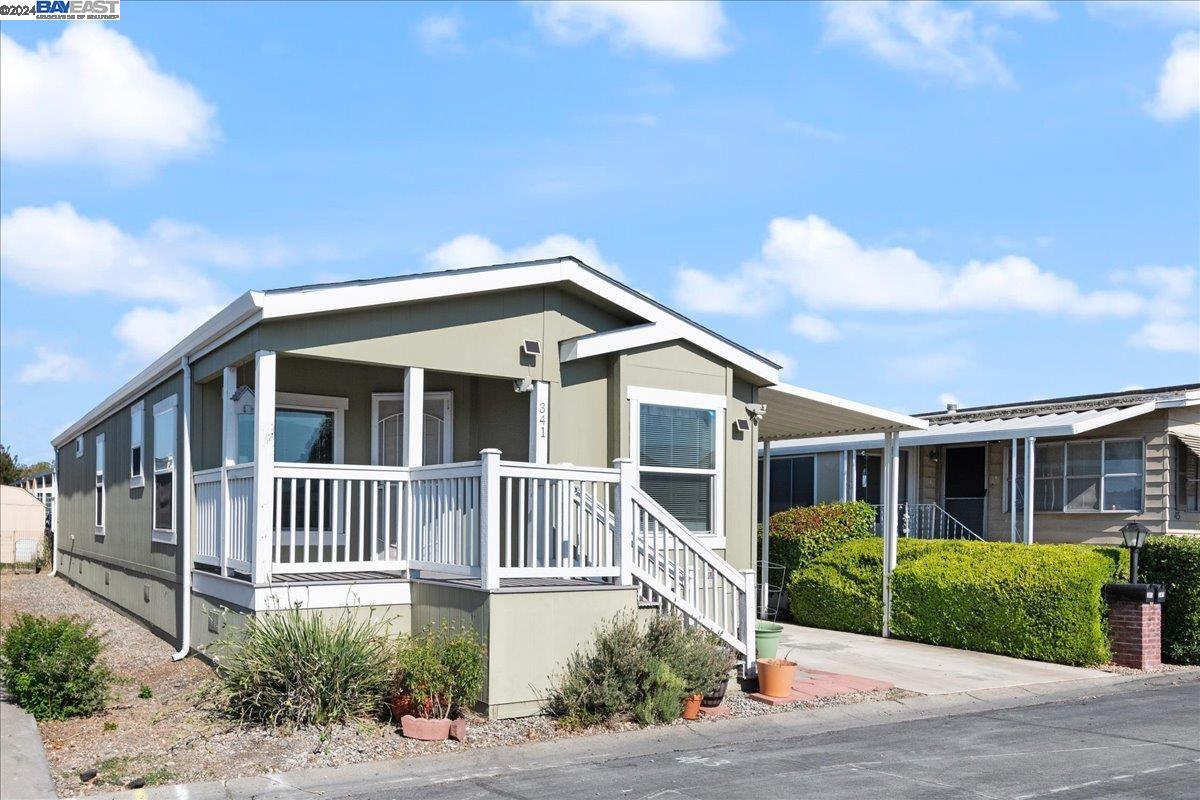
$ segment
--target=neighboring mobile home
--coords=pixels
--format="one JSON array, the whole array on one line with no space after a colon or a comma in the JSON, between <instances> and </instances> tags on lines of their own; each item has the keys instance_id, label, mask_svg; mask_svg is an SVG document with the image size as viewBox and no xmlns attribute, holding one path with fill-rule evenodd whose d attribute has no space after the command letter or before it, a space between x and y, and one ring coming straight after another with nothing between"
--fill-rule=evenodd
<instances>
[{"instance_id":1,"label":"neighboring mobile home","mask_svg":"<svg viewBox=\"0 0 1200 800\"><path fill-rule=\"evenodd\" d=\"M1120 543L1120 528L1131 520L1145 524L1153 533L1200 533L1200 384L1174 386L960 409L950 405L945 411L916 415L929 423L927 430L900 432L899 491L900 535L1048 542ZM773 513L788 507L851 499L880 504L880 435L778 441L763 447L770 455L770 506ZM1035 501L1028 507L1024 499L1031 494Z\"/></svg>"},{"instance_id":2,"label":"neighboring mobile home","mask_svg":"<svg viewBox=\"0 0 1200 800\"><path fill-rule=\"evenodd\" d=\"M481 703L494 716L536 712L550 674L612 614L646 608L675 613L714 632L752 665L754 653L757 446L759 439L921 429L924 421L778 383L778 366L571 258L463 270L244 294L56 438L60 506L56 550L58 572L143 620L180 646L179 656L217 640L248 617L295 605L313 613L385 613L400 633L443 619L473 625L488 644L489 675Z\"/></svg>"}]
</instances>

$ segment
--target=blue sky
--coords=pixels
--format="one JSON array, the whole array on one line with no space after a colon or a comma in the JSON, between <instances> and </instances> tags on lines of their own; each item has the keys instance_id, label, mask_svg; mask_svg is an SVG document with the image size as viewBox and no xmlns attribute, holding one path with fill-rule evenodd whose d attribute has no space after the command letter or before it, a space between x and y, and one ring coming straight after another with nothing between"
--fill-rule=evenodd
<instances>
[{"instance_id":1,"label":"blue sky","mask_svg":"<svg viewBox=\"0 0 1200 800\"><path fill-rule=\"evenodd\" d=\"M49 456L49 439L190 330L204 314L246 290L573 252L736 340L779 358L790 382L906 411L935 409L949 397L975 404L1200 380L1197 267L1200 262L1200 4L674 4L126 4L120 21L97 28L28 21L3 24L0 202L0 437L27 460Z\"/></svg>"}]
</instances>

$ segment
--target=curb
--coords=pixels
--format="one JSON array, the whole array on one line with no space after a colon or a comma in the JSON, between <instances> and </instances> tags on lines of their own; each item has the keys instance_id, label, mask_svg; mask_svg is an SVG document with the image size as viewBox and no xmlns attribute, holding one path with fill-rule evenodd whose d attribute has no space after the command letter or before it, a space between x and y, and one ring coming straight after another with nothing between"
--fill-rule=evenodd
<instances>
[{"instance_id":1,"label":"curb","mask_svg":"<svg viewBox=\"0 0 1200 800\"><path fill-rule=\"evenodd\" d=\"M392 792L452 781L483 779L518 772L564 768L592 761L631 757L702 750L770 738L800 738L899 722L989 712L1122 693L1135 684L1147 687L1200 683L1200 669L1153 675L1115 675L1024 687L1018 686L946 695L931 695L726 720L716 724L685 724L468 751L305 770L94 795L93 800L239 800L268 797L354 796L367 795L391 796Z\"/></svg>"},{"instance_id":2,"label":"curb","mask_svg":"<svg viewBox=\"0 0 1200 800\"><path fill-rule=\"evenodd\" d=\"M7 800L41 800L57 798L40 734L36 722L32 716L14 704L5 701L0 703L0 796Z\"/></svg>"}]
</instances>

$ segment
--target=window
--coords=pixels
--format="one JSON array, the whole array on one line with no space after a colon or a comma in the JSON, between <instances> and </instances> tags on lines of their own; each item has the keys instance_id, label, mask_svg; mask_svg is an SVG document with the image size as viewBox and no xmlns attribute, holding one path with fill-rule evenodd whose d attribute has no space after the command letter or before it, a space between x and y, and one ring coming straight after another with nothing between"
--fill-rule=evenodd
<instances>
[{"instance_id":1,"label":"window","mask_svg":"<svg viewBox=\"0 0 1200 800\"><path fill-rule=\"evenodd\" d=\"M686 527L698 535L717 536L722 534L720 465L724 456L718 444L717 432L723 429L724 397L635 388L630 390L635 433L632 451L636 454L641 488Z\"/></svg>"},{"instance_id":2,"label":"window","mask_svg":"<svg viewBox=\"0 0 1200 800\"><path fill-rule=\"evenodd\" d=\"M795 507L810 506L815 503L816 490L815 483L815 456L772 457L770 467L770 501L769 514L774 514ZM762 483L760 479L759 486L761 504Z\"/></svg>"},{"instance_id":3,"label":"window","mask_svg":"<svg viewBox=\"0 0 1200 800\"><path fill-rule=\"evenodd\" d=\"M130 438L130 488L140 487L144 485L144 459L143 455L144 433L144 404L142 400L132 406L130 423L131 427Z\"/></svg>"},{"instance_id":4,"label":"window","mask_svg":"<svg viewBox=\"0 0 1200 800\"><path fill-rule=\"evenodd\" d=\"M1107 439L1038 444L1035 451L1034 510L1038 512L1141 512L1143 504L1143 483L1144 479L1143 442L1139 439ZM1017 512L1024 508L1024 463L1023 450L1019 448L1017 468ZM1006 476L1005 510L1008 510L1011 487ZM1006 450L1005 469L1007 474L1011 458L1011 450Z\"/></svg>"},{"instance_id":5,"label":"window","mask_svg":"<svg viewBox=\"0 0 1200 800\"><path fill-rule=\"evenodd\" d=\"M75 443L75 454L76 458L82 457L84 452L84 437L81 435L76 438Z\"/></svg>"},{"instance_id":6,"label":"window","mask_svg":"<svg viewBox=\"0 0 1200 800\"><path fill-rule=\"evenodd\" d=\"M1176 506L1179 511L1200 511L1200 454L1190 449L1185 442L1177 440L1175 444L1175 471L1177 476L1176 487Z\"/></svg>"},{"instance_id":7,"label":"window","mask_svg":"<svg viewBox=\"0 0 1200 800\"><path fill-rule=\"evenodd\" d=\"M375 464L397 466L402 464L404 420L404 395L400 393L381 393L372 395L374 439L372 446L372 459ZM453 438L453 394L449 392L425 392L424 397L424 415L422 461L425 465L448 463L452 461Z\"/></svg>"},{"instance_id":8,"label":"window","mask_svg":"<svg viewBox=\"0 0 1200 800\"><path fill-rule=\"evenodd\" d=\"M95 498L94 502L95 520L95 528L98 535L104 535L105 523L105 483L104 479L105 469L105 434L98 434L95 439Z\"/></svg>"},{"instance_id":9,"label":"window","mask_svg":"<svg viewBox=\"0 0 1200 800\"><path fill-rule=\"evenodd\" d=\"M156 539L174 541L175 519L174 513L177 425L177 395L173 395L153 405L153 469L154 473L153 530L167 535Z\"/></svg>"},{"instance_id":10,"label":"window","mask_svg":"<svg viewBox=\"0 0 1200 800\"><path fill-rule=\"evenodd\" d=\"M277 405L275 416L275 461L280 462L322 464L342 463L342 437L343 415L349 403L346 398L286 393L276 393ZM324 514L320 516L320 496L316 483L299 482L296 488L295 507L298 527L306 519L314 531L320 523L325 531L333 530L332 504L327 501L324 505ZM281 530L290 530L292 526L292 481L284 481L281 488L280 505ZM326 492L332 491L332 485L327 485Z\"/></svg>"}]
</instances>

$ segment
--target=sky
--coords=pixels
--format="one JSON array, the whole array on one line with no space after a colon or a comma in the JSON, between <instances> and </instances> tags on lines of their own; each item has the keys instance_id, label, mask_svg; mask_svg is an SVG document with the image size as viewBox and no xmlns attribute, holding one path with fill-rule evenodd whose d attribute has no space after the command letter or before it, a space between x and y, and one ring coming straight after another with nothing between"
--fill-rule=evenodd
<instances>
[{"instance_id":1,"label":"sky","mask_svg":"<svg viewBox=\"0 0 1200 800\"><path fill-rule=\"evenodd\" d=\"M787 382L906 412L1200 381L1200 2L1099 4L1053 2L809 4L693 3L205 4L126 2L113 23L7 22L0 28L0 439L27 462L51 456L50 439L242 291L572 254L782 365Z\"/></svg>"}]
</instances>

